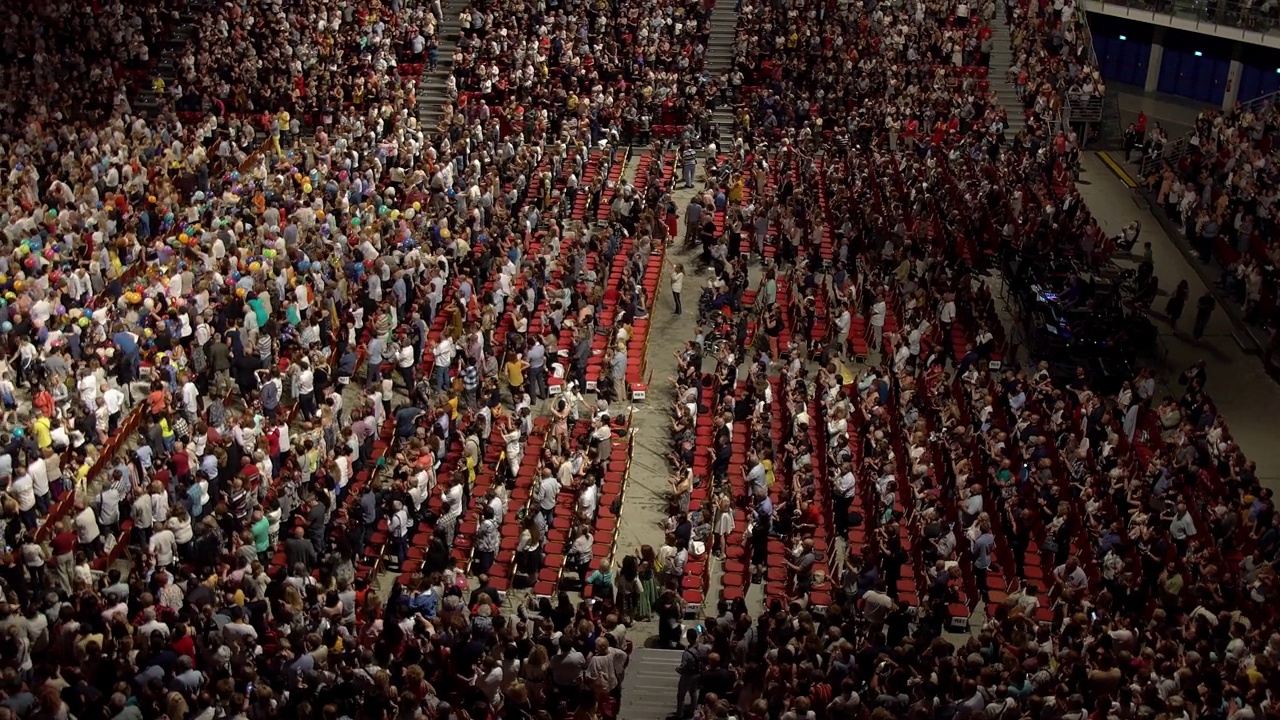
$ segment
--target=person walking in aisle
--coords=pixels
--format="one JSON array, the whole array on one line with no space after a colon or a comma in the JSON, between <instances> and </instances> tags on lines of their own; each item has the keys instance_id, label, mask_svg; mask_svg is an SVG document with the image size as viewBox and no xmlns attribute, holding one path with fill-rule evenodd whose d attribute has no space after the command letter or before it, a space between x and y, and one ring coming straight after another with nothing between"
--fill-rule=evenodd
<instances>
[{"instance_id":1,"label":"person walking in aisle","mask_svg":"<svg viewBox=\"0 0 1280 720\"><path fill-rule=\"evenodd\" d=\"M684 277L684 268L682 263L672 263L672 273L670 277L670 284L674 305L674 315L679 318L682 314L682 293Z\"/></svg>"},{"instance_id":2,"label":"person walking in aisle","mask_svg":"<svg viewBox=\"0 0 1280 720\"><path fill-rule=\"evenodd\" d=\"M1216 301L1210 292L1205 292L1200 298L1197 303L1197 309L1193 327L1193 337L1197 342L1202 338L1208 322L1216 306Z\"/></svg>"},{"instance_id":3,"label":"person walking in aisle","mask_svg":"<svg viewBox=\"0 0 1280 720\"><path fill-rule=\"evenodd\" d=\"M1186 305L1189 295L1189 286L1188 281L1184 279L1179 284L1167 302L1165 310L1170 327L1176 332L1178 323Z\"/></svg>"},{"instance_id":4,"label":"person walking in aisle","mask_svg":"<svg viewBox=\"0 0 1280 720\"><path fill-rule=\"evenodd\" d=\"M696 163L697 151L687 143L681 149L680 157L682 164L683 185L687 189L691 189L695 187L694 183L696 171Z\"/></svg>"}]
</instances>

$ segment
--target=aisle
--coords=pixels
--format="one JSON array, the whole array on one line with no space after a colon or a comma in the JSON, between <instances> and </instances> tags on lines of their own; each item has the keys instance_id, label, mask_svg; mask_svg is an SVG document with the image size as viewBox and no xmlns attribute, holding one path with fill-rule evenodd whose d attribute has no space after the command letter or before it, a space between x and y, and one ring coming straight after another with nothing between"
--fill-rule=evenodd
<instances>
[{"instance_id":1,"label":"aisle","mask_svg":"<svg viewBox=\"0 0 1280 720\"><path fill-rule=\"evenodd\" d=\"M1156 275L1160 280L1161 294L1154 304L1153 320L1160 330L1161 340L1167 350L1165 366L1159 369L1158 378L1162 383L1158 397L1167 392L1176 396L1182 393L1176 379L1181 371L1200 359L1206 360L1209 380L1208 392L1229 424L1233 434L1247 458L1257 462L1259 477L1268 488L1280 490L1280 444L1275 443L1268 419L1280 414L1280 386L1267 376L1258 357L1246 354L1233 336L1234 329L1222 308L1214 312L1203 340L1198 344L1190 338L1191 311L1183 317L1180 335L1171 332L1161 311L1170 292L1185 278L1189 283L1192 302L1206 291L1204 283L1133 190L1124 185L1093 152L1082 156L1082 178L1078 187L1088 207L1108 234L1117 234L1124 225L1136 219L1143 223L1142 242L1151 242Z\"/></svg>"}]
</instances>

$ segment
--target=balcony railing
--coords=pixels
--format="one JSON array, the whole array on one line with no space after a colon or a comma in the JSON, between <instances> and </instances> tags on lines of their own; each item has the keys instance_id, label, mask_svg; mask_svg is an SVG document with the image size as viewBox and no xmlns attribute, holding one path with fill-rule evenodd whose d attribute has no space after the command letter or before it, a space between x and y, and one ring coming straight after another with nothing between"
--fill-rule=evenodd
<instances>
[{"instance_id":1,"label":"balcony railing","mask_svg":"<svg viewBox=\"0 0 1280 720\"><path fill-rule=\"evenodd\" d=\"M1103 96L1093 95L1086 96L1079 93L1068 93L1067 104L1069 108L1069 122L1074 123L1097 123L1102 121L1103 116L1104 100Z\"/></svg>"},{"instance_id":2,"label":"balcony railing","mask_svg":"<svg viewBox=\"0 0 1280 720\"><path fill-rule=\"evenodd\" d=\"M1280 36L1280 4L1249 0L1096 0L1100 4L1118 6L1220 27L1224 29L1236 28L1247 31ZM1227 37L1231 33L1219 33Z\"/></svg>"}]
</instances>

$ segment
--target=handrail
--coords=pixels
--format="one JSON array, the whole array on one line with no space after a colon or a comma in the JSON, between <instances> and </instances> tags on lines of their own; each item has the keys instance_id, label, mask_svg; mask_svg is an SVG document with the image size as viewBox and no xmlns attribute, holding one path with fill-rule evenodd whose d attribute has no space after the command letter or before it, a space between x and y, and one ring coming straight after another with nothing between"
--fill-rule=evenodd
<instances>
[{"instance_id":1,"label":"handrail","mask_svg":"<svg viewBox=\"0 0 1280 720\"><path fill-rule=\"evenodd\" d=\"M1101 68L1096 53L1096 49L1092 40L1092 36L1087 15L1083 8L1077 8L1075 15L1078 19L1079 25L1079 29L1077 41L1085 43L1088 49L1088 58L1090 67L1097 68Z\"/></svg>"},{"instance_id":2,"label":"handrail","mask_svg":"<svg viewBox=\"0 0 1280 720\"><path fill-rule=\"evenodd\" d=\"M1069 103L1071 111L1070 119L1073 123L1077 122L1092 123L1101 122L1103 113L1104 97L1097 95L1086 96L1078 93L1068 95L1063 105Z\"/></svg>"},{"instance_id":3,"label":"handrail","mask_svg":"<svg viewBox=\"0 0 1280 720\"><path fill-rule=\"evenodd\" d=\"M1235 0L1218 0L1212 3L1199 0L1168 0L1158 5L1147 0L1093 0L1102 5L1113 5L1150 13L1191 20L1218 28L1235 29L1264 34L1280 34L1280 18L1269 15ZM1232 33L1220 33L1224 37L1230 37ZM1211 32L1212 28L1205 28L1205 32Z\"/></svg>"},{"instance_id":4,"label":"handrail","mask_svg":"<svg viewBox=\"0 0 1280 720\"><path fill-rule=\"evenodd\" d=\"M1277 104L1280 99L1280 91L1273 91L1273 92L1245 101L1237 103L1241 109L1257 109L1268 105Z\"/></svg>"},{"instance_id":5,"label":"handrail","mask_svg":"<svg viewBox=\"0 0 1280 720\"><path fill-rule=\"evenodd\" d=\"M1144 156L1140 165L1140 173L1142 178L1148 177L1156 171L1159 166L1165 163L1174 164L1187 153L1190 147L1190 132L1188 135L1166 142L1159 153Z\"/></svg>"}]
</instances>

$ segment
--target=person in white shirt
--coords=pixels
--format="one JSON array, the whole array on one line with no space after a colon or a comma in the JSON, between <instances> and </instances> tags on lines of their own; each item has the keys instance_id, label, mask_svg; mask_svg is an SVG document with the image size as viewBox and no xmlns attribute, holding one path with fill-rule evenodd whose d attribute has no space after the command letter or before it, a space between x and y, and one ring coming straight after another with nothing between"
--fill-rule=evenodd
<instances>
[{"instance_id":1,"label":"person in white shirt","mask_svg":"<svg viewBox=\"0 0 1280 720\"><path fill-rule=\"evenodd\" d=\"M510 421L509 416L502 416L505 427L503 431L506 459L513 477L518 476L523 456L524 448L520 428Z\"/></svg>"},{"instance_id":2,"label":"person in white shirt","mask_svg":"<svg viewBox=\"0 0 1280 720\"><path fill-rule=\"evenodd\" d=\"M938 316L944 330L948 330L955 319L956 313L956 305L954 301L954 295L951 293L946 293L939 308ZM944 333L944 337L950 337L950 333Z\"/></svg>"},{"instance_id":3,"label":"person in white shirt","mask_svg":"<svg viewBox=\"0 0 1280 720\"><path fill-rule=\"evenodd\" d=\"M599 502L599 488L597 483L593 482L589 482L582 490L579 495L577 503L577 510L582 519L587 522L594 522Z\"/></svg>"},{"instance_id":4,"label":"person in white shirt","mask_svg":"<svg viewBox=\"0 0 1280 720\"><path fill-rule=\"evenodd\" d=\"M433 349L434 361L434 385L437 391L442 391L447 387L449 380L449 370L452 365L456 351L456 346L452 339L446 335L441 340Z\"/></svg>"},{"instance_id":5,"label":"person in white shirt","mask_svg":"<svg viewBox=\"0 0 1280 720\"><path fill-rule=\"evenodd\" d=\"M73 524L79 545L84 549L89 557L96 555L101 534L94 511L83 502L77 501L76 505L77 513L74 519Z\"/></svg>"},{"instance_id":6,"label":"person in white shirt","mask_svg":"<svg viewBox=\"0 0 1280 720\"><path fill-rule=\"evenodd\" d=\"M872 350L880 351L883 339L883 332L887 311L887 305L885 301L882 297L877 297L876 301L873 305L869 322L872 328Z\"/></svg>"},{"instance_id":7,"label":"person in white shirt","mask_svg":"<svg viewBox=\"0 0 1280 720\"><path fill-rule=\"evenodd\" d=\"M314 374L309 361L304 357L296 367L297 373L294 379L294 391L299 403L299 409L303 417L314 417L316 412L314 393Z\"/></svg>"},{"instance_id":8,"label":"person in white shirt","mask_svg":"<svg viewBox=\"0 0 1280 720\"><path fill-rule=\"evenodd\" d=\"M36 511L36 496L34 482L31 476L24 467L19 466L9 488L9 493L17 503L20 518L27 529L33 530L39 525Z\"/></svg>"},{"instance_id":9,"label":"person in white shirt","mask_svg":"<svg viewBox=\"0 0 1280 720\"><path fill-rule=\"evenodd\" d=\"M97 377L86 369L81 371L84 374L77 380L77 387L82 402L85 409L92 411L96 406L96 401L99 395L100 389Z\"/></svg>"},{"instance_id":10,"label":"person in white shirt","mask_svg":"<svg viewBox=\"0 0 1280 720\"><path fill-rule=\"evenodd\" d=\"M153 482L149 491L149 495L152 507L152 523L162 523L166 522L169 516L169 500L167 492L162 485L157 482Z\"/></svg>"},{"instance_id":11,"label":"person in white shirt","mask_svg":"<svg viewBox=\"0 0 1280 720\"><path fill-rule=\"evenodd\" d=\"M100 385L100 390L110 416L109 427L109 431L113 433L118 425L125 400L123 392L117 388L109 386L105 383Z\"/></svg>"},{"instance_id":12,"label":"person in white shirt","mask_svg":"<svg viewBox=\"0 0 1280 720\"><path fill-rule=\"evenodd\" d=\"M415 351L411 343L405 343L396 350L395 355L397 366L407 389L411 392L415 386L414 370L415 360Z\"/></svg>"},{"instance_id":13,"label":"person in white shirt","mask_svg":"<svg viewBox=\"0 0 1280 720\"><path fill-rule=\"evenodd\" d=\"M173 564L175 557L176 543L175 534L161 522L157 521L153 525L153 533L148 545L148 549L155 561L156 569L164 569Z\"/></svg>"},{"instance_id":14,"label":"person in white shirt","mask_svg":"<svg viewBox=\"0 0 1280 720\"><path fill-rule=\"evenodd\" d=\"M184 373L181 378L184 382L181 390L182 404L184 413L188 422L194 425L198 419L200 410L200 393L198 388L192 379Z\"/></svg>"}]
</instances>

